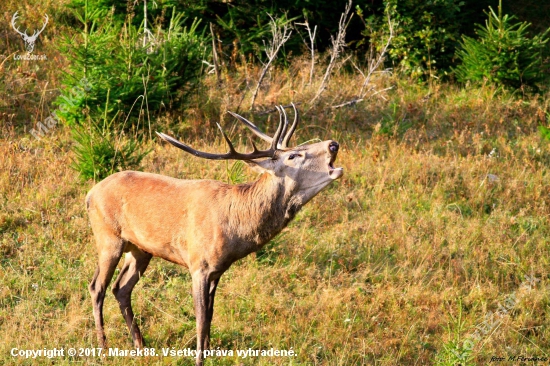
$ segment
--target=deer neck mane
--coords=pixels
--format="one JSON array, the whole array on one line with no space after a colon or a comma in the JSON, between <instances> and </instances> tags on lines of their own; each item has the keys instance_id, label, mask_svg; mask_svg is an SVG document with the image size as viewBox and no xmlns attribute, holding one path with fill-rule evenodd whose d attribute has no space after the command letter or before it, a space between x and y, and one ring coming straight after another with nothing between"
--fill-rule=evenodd
<instances>
[{"instance_id":1,"label":"deer neck mane","mask_svg":"<svg viewBox=\"0 0 550 366\"><path fill-rule=\"evenodd\" d=\"M264 244L276 235L292 220L303 204L299 198L290 190L286 187L284 178L276 177L268 173L263 173L256 182L234 186L236 195L230 204L230 216L232 219L232 228L238 231L241 238L255 243L260 246Z\"/></svg>"}]
</instances>

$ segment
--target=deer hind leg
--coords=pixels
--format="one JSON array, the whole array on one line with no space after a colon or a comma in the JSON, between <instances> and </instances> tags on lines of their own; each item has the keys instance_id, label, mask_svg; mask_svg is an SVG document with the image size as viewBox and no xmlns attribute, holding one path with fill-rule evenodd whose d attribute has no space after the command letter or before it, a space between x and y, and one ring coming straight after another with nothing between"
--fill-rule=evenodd
<instances>
[{"instance_id":1,"label":"deer hind leg","mask_svg":"<svg viewBox=\"0 0 550 366\"><path fill-rule=\"evenodd\" d=\"M124 244L122 239L112 234L94 231L96 239L98 251L98 266L91 282L88 287L92 299L93 311L96 327L98 342L101 347L106 348L106 338L104 330L103 306L106 290L113 275L116 267L122 255Z\"/></svg>"},{"instance_id":2,"label":"deer hind leg","mask_svg":"<svg viewBox=\"0 0 550 366\"><path fill-rule=\"evenodd\" d=\"M135 347L140 348L144 348L144 341L138 326L135 321L134 315L131 304L131 295L133 289L145 271L152 257L152 255L139 249L135 245L128 243L126 248L125 261L120 273L113 286L112 290L119 304L122 314L125 319Z\"/></svg>"}]
</instances>

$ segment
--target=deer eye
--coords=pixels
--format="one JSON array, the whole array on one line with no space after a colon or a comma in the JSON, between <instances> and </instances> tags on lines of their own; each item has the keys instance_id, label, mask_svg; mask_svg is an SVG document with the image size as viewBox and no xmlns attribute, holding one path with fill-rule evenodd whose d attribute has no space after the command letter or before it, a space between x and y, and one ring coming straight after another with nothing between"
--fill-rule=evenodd
<instances>
[{"instance_id":1,"label":"deer eye","mask_svg":"<svg viewBox=\"0 0 550 366\"><path fill-rule=\"evenodd\" d=\"M292 160L296 157L301 156L298 154L292 154L288 156L288 160Z\"/></svg>"}]
</instances>

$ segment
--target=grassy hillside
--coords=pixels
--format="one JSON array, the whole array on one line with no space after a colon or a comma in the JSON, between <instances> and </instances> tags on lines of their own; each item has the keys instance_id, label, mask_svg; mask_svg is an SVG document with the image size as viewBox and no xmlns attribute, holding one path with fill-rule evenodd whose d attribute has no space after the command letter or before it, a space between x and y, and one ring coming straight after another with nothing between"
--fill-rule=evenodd
<instances>
[{"instance_id":1,"label":"grassy hillside","mask_svg":"<svg viewBox=\"0 0 550 366\"><path fill-rule=\"evenodd\" d=\"M317 91L323 70L320 65L314 83L309 85L308 60L295 60L287 69L273 69L256 102L260 109L269 109L276 103L300 102L303 118L295 143L332 138L342 143L336 165L345 167L345 176L309 202L290 225L260 252L236 263L222 278L218 289L212 332L212 346L221 350L271 349L294 350L296 357L216 357L206 363L213 365L365 365L488 364L493 357L550 357L549 294L550 149L536 128L548 124L549 98L544 96L520 97L503 93L492 87L463 88L435 83L421 86L397 75L380 75L373 81L377 90L392 88L348 107L330 108L352 99L363 83L359 74L344 67L337 70L317 105L308 104ZM41 50L49 56L47 62L15 61L9 55L22 50L22 40L12 33L9 21L21 4L8 1L0 15L0 62L0 304L0 364L134 364L191 365L191 357L98 358L73 357L25 359L11 356L12 349L97 347L88 286L96 266L96 255L83 198L95 182L81 180L70 166L74 156L71 132L60 123L38 141L27 131L51 113L65 59L56 50L55 41L65 30L54 22L42 39ZM147 344L161 354L161 348L195 349L195 330L190 277L185 269L155 258L134 291L133 304ZM162 131L180 136L196 148L211 151L226 151L212 124L221 120L242 151L248 137L225 112L231 110L249 111L250 93L243 95L243 82L259 73L257 66L243 63L219 85L210 74L184 114L167 113L155 121ZM181 178L230 180L228 172L233 163L204 161L153 140L146 142L152 150L140 170ZM105 325L110 347L131 349L132 343L114 297L109 291L105 303ZM47 1L43 9L63 17L62 4ZM249 115L273 126L276 116ZM256 175L245 170L239 178L250 182ZM26 9L39 21L40 12L29 5Z\"/></svg>"}]
</instances>

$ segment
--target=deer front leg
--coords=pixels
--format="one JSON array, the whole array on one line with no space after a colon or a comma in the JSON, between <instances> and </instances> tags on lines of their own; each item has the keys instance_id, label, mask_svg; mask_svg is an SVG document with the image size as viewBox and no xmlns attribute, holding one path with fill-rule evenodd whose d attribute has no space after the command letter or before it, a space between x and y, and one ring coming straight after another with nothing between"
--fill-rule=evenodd
<instances>
[{"instance_id":1,"label":"deer front leg","mask_svg":"<svg viewBox=\"0 0 550 366\"><path fill-rule=\"evenodd\" d=\"M209 333L210 327L208 319L209 291L210 289L208 274L203 272L201 269L192 274L193 286L193 297L195 310L197 334L197 347L196 366L203 366L203 353L206 339Z\"/></svg>"},{"instance_id":2,"label":"deer front leg","mask_svg":"<svg viewBox=\"0 0 550 366\"><path fill-rule=\"evenodd\" d=\"M207 323L208 331L205 338L204 345L204 349L210 349L210 332L213 315L214 307L214 301L216 289L219 282L219 277L210 282L210 286L208 298L208 303L206 315L207 319Z\"/></svg>"}]
</instances>

